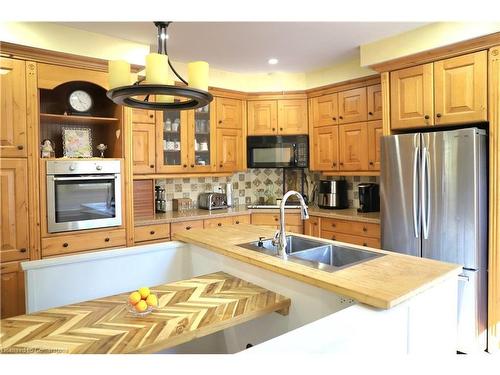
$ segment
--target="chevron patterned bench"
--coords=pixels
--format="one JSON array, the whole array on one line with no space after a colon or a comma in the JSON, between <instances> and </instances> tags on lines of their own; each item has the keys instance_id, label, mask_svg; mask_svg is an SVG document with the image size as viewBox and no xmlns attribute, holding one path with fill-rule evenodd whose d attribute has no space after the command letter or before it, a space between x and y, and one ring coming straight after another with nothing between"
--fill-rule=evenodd
<instances>
[{"instance_id":1,"label":"chevron patterned bench","mask_svg":"<svg viewBox=\"0 0 500 375\"><path fill-rule=\"evenodd\" d=\"M159 297L159 307L152 313L144 317L134 317L126 310L125 303L128 293L103 298L50 309L30 314L0 320L0 353L21 353L25 354L40 353L151 353L174 347L178 345L274 312L287 316L291 300L268 290L223 272L214 273L150 288Z\"/></svg>"}]
</instances>

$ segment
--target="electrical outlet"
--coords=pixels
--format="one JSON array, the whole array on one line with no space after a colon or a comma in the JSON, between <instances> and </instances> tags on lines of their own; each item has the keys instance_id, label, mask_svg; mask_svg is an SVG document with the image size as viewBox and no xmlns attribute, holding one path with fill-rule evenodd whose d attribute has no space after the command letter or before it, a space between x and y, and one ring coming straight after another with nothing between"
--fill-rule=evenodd
<instances>
[{"instance_id":1,"label":"electrical outlet","mask_svg":"<svg viewBox=\"0 0 500 375\"><path fill-rule=\"evenodd\" d=\"M340 304L351 304L355 303L355 300L345 297L340 297Z\"/></svg>"}]
</instances>

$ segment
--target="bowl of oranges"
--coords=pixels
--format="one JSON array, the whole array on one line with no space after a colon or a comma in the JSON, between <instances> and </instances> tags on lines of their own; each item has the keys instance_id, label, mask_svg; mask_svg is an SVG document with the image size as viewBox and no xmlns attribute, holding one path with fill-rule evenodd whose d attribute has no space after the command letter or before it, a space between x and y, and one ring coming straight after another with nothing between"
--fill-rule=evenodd
<instances>
[{"instance_id":1,"label":"bowl of oranges","mask_svg":"<svg viewBox=\"0 0 500 375\"><path fill-rule=\"evenodd\" d=\"M148 287L143 287L131 293L128 297L126 306L128 310L132 315L141 317L150 314L158 305L158 300L156 295L151 293Z\"/></svg>"}]
</instances>

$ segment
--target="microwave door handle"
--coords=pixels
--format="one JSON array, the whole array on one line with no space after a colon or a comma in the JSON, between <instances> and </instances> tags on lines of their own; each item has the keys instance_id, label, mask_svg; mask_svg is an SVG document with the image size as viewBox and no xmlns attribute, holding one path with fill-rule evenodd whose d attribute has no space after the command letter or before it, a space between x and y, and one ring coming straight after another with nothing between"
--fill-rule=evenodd
<instances>
[{"instance_id":1,"label":"microwave door handle","mask_svg":"<svg viewBox=\"0 0 500 375\"><path fill-rule=\"evenodd\" d=\"M116 175L102 175L100 176L91 176L83 177L85 176L71 177L53 177L54 182L55 181L74 181L89 180L93 180L112 179L117 179Z\"/></svg>"}]
</instances>

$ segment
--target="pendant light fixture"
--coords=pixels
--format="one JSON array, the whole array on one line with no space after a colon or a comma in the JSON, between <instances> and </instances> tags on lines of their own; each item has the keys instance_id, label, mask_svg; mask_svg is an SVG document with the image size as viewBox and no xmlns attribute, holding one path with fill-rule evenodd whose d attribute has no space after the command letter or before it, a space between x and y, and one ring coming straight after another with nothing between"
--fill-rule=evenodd
<instances>
[{"instance_id":1,"label":"pendant light fixture","mask_svg":"<svg viewBox=\"0 0 500 375\"><path fill-rule=\"evenodd\" d=\"M146 78L131 84L130 64L122 60L109 61L108 67L109 75L109 89L107 95L114 103L138 109L155 110L189 110L206 106L213 100L213 96L208 92L208 76L209 64L203 61L199 61L188 63L188 82L179 75L172 65L167 53L167 28L171 22L153 22L157 28L157 38L158 48L157 53L151 53L146 56ZM176 86L169 73L169 68L181 82L187 86Z\"/></svg>"}]
</instances>

